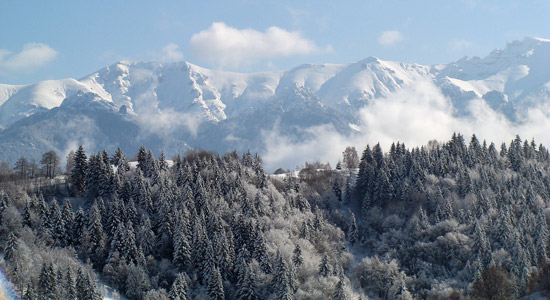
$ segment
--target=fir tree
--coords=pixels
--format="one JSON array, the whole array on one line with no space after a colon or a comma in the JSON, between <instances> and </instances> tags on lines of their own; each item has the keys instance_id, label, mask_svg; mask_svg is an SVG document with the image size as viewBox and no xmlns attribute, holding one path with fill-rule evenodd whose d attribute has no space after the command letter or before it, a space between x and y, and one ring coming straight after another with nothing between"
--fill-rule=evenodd
<instances>
[{"instance_id":1,"label":"fir tree","mask_svg":"<svg viewBox=\"0 0 550 300\"><path fill-rule=\"evenodd\" d=\"M117 173L119 174L123 174L131 169L130 168L128 161L125 156L122 149L119 146L119 149L118 147L110 160L110 163L116 167L117 167Z\"/></svg>"},{"instance_id":2,"label":"fir tree","mask_svg":"<svg viewBox=\"0 0 550 300\"><path fill-rule=\"evenodd\" d=\"M237 292L236 290L235 299L238 300L255 300L259 299L256 291L256 287L253 276L250 271L247 265L243 266L244 271L243 275L239 277L239 279L236 284Z\"/></svg>"},{"instance_id":3,"label":"fir tree","mask_svg":"<svg viewBox=\"0 0 550 300\"><path fill-rule=\"evenodd\" d=\"M188 288L189 290L187 275L184 273L178 273L175 280L172 285L168 296L170 300L190 300L189 296L188 295Z\"/></svg>"},{"instance_id":4,"label":"fir tree","mask_svg":"<svg viewBox=\"0 0 550 300\"><path fill-rule=\"evenodd\" d=\"M73 221L74 223L74 215L72 207L70 201L66 198L64 201L62 211L62 223L64 227L62 231L63 233L63 237L61 238L62 244L63 245L68 245L72 244L72 229L74 226Z\"/></svg>"},{"instance_id":5,"label":"fir tree","mask_svg":"<svg viewBox=\"0 0 550 300\"><path fill-rule=\"evenodd\" d=\"M50 264L43 264L40 275L39 276L38 289L40 297L39 299L49 300L50 299L56 299L56 284L57 286L55 273L53 267L53 266L50 262Z\"/></svg>"},{"instance_id":6,"label":"fir tree","mask_svg":"<svg viewBox=\"0 0 550 300\"><path fill-rule=\"evenodd\" d=\"M349 299L345 291L345 284L343 279L340 279L337 284L335 289L334 294L332 299L337 300L347 300Z\"/></svg>"},{"instance_id":7,"label":"fir tree","mask_svg":"<svg viewBox=\"0 0 550 300\"><path fill-rule=\"evenodd\" d=\"M152 165L153 163L149 154L143 145L138 151L137 160L138 161L137 168L141 170L142 174L146 177L150 177L152 172Z\"/></svg>"},{"instance_id":8,"label":"fir tree","mask_svg":"<svg viewBox=\"0 0 550 300\"><path fill-rule=\"evenodd\" d=\"M302 265L303 264L303 260L301 247L300 247L297 243L293 252L293 258L292 260L295 266L298 267Z\"/></svg>"},{"instance_id":9,"label":"fir tree","mask_svg":"<svg viewBox=\"0 0 550 300\"><path fill-rule=\"evenodd\" d=\"M22 300L34 300L39 299L39 298L32 284L28 284L23 296Z\"/></svg>"},{"instance_id":10,"label":"fir tree","mask_svg":"<svg viewBox=\"0 0 550 300\"><path fill-rule=\"evenodd\" d=\"M224 300L225 296L224 291L221 275L217 267L213 266L210 271L208 275L207 286L207 293L209 297L209 299L214 300Z\"/></svg>"},{"instance_id":11,"label":"fir tree","mask_svg":"<svg viewBox=\"0 0 550 300\"><path fill-rule=\"evenodd\" d=\"M101 214L98 206L95 201L88 213L86 228L89 238L88 245L88 249L86 249L92 258L94 263L96 263L101 266L103 262L106 243L106 238L105 233L103 229L102 220Z\"/></svg>"},{"instance_id":12,"label":"fir tree","mask_svg":"<svg viewBox=\"0 0 550 300\"><path fill-rule=\"evenodd\" d=\"M65 275L66 284L65 289L68 300L74 300L77 294L76 289L75 283L70 270L67 270L66 277Z\"/></svg>"},{"instance_id":13,"label":"fir tree","mask_svg":"<svg viewBox=\"0 0 550 300\"><path fill-rule=\"evenodd\" d=\"M353 245L357 242L358 242L359 237L358 234L358 229L357 227L355 215L352 213L351 214L351 223L348 230L348 239L351 245Z\"/></svg>"},{"instance_id":14,"label":"fir tree","mask_svg":"<svg viewBox=\"0 0 550 300\"><path fill-rule=\"evenodd\" d=\"M141 299L147 291L151 289L151 285L146 270L142 266L131 264L128 269L128 274L126 280L126 295L131 298Z\"/></svg>"},{"instance_id":15,"label":"fir tree","mask_svg":"<svg viewBox=\"0 0 550 300\"><path fill-rule=\"evenodd\" d=\"M71 169L70 181L72 185L74 193L77 195L83 195L86 190L86 176L88 165L87 161L87 157L85 153L84 149L81 144L75 154L74 161L74 165L72 171Z\"/></svg>"},{"instance_id":16,"label":"fir tree","mask_svg":"<svg viewBox=\"0 0 550 300\"><path fill-rule=\"evenodd\" d=\"M100 295L95 288L95 284L91 281L89 276L82 273L83 272L78 268L77 274L76 285L75 290L76 288L76 300L102 300Z\"/></svg>"},{"instance_id":17,"label":"fir tree","mask_svg":"<svg viewBox=\"0 0 550 300\"><path fill-rule=\"evenodd\" d=\"M288 299L292 299L292 288L289 281L288 275L288 268L279 251L277 252L275 260L275 264L273 288L276 298L274 298L279 300Z\"/></svg>"},{"instance_id":18,"label":"fir tree","mask_svg":"<svg viewBox=\"0 0 550 300\"><path fill-rule=\"evenodd\" d=\"M176 234L174 240L174 246L173 261L175 265L182 269L186 269L191 268L191 247L186 234L183 228L182 229L180 224L176 230Z\"/></svg>"},{"instance_id":19,"label":"fir tree","mask_svg":"<svg viewBox=\"0 0 550 300\"><path fill-rule=\"evenodd\" d=\"M342 201L342 191L339 184L338 179L334 180L333 187L332 187L334 195L335 195L337 200L340 201Z\"/></svg>"},{"instance_id":20,"label":"fir tree","mask_svg":"<svg viewBox=\"0 0 550 300\"><path fill-rule=\"evenodd\" d=\"M50 231L54 240L56 245L61 246L65 246L67 239L65 228L66 228L60 208L55 199L51 202L49 218L51 225Z\"/></svg>"},{"instance_id":21,"label":"fir tree","mask_svg":"<svg viewBox=\"0 0 550 300\"><path fill-rule=\"evenodd\" d=\"M17 238L14 233L15 232L10 232L8 235L6 246L4 250L4 259L10 262L12 262L13 261L18 250L19 243Z\"/></svg>"},{"instance_id":22,"label":"fir tree","mask_svg":"<svg viewBox=\"0 0 550 300\"><path fill-rule=\"evenodd\" d=\"M328 255L325 254L323 257L319 267L319 273L320 275L325 277L331 274L331 267L329 263L329 260Z\"/></svg>"}]
</instances>

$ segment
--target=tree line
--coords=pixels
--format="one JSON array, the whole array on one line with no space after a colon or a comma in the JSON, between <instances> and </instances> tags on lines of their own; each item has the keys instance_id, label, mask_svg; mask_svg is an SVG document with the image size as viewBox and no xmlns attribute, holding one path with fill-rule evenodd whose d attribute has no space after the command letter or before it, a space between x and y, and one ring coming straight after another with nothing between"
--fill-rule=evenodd
<instances>
[{"instance_id":1,"label":"tree line","mask_svg":"<svg viewBox=\"0 0 550 300\"><path fill-rule=\"evenodd\" d=\"M27 299L93 299L102 293L98 282L107 283L131 299L512 299L549 288L550 266L548 259L549 238L547 209L550 197L550 154L544 146L517 137L508 144L497 145L478 140L474 134L467 143L462 135L454 134L448 142L433 141L422 147L408 148L403 143L393 143L386 153L379 144L366 146L359 157L354 147L348 147L336 167L317 162L307 163L298 174L269 175L264 171L261 158L249 152L219 154L202 151L191 151L168 162L162 153L157 158L143 146L136 155L137 165L133 168L120 148L110 155L105 151L88 154L82 146L73 153L64 191L49 190L45 193L14 181L0 192L0 247L5 255L2 263L18 291Z\"/></svg>"}]
</instances>

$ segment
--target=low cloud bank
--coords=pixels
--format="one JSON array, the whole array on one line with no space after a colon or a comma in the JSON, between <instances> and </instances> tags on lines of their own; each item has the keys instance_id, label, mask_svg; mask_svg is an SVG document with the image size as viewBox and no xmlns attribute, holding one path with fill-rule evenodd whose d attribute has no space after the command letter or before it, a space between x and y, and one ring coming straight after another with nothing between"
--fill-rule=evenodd
<instances>
[{"instance_id":1,"label":"low cloud bank","mask_svg":"<svg viewBox=\"0 0 550 300\"><path fill-rule=\"evenodd\" d=\"M495 111L482 99L471 100L467 106L467 115L461 116L456 115L450 100L431 82L422 82L396 92L386 98L376 99L359 111L359 117L361 121L359 133L344 135L336 131L332 125L326 125L303 129L308 138L299 140L296 136L282 135L276 128L263 133L263 140L266 150L262 154L266 169L271 170L279 167L290 168L302 165L306 161L330 162L333 167L340 158L346 146L355 146L360 153L366 145L380 143L386 152L392 142L403 142L408 147L426 145L430 140L447 141L454 132L462 133L468 142L471 135L475 133L478 139L493 142L499 147L502 142L508 143L518 133L524 140L534 138L536 142L550 147L550 109L550 105L543 105L529 109L513 123L501 113Z\"/></svg>"}]
</instances>

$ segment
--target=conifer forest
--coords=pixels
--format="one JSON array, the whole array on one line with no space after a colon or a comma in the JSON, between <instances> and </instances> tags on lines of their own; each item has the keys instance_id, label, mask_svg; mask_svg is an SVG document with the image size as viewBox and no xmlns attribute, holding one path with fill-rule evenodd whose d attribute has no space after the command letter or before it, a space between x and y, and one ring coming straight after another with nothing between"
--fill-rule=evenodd
<instances>
[{"instance_id":1,"label":"conifer forest","mask_svg":"<svg viewBox=\"0 0 550 300\"><path fill-rule=\"evenodd\" d=\"M350 146L343 153L341 163L333 167L322 162L307 162L297 171L277 170L273 175L263 169L261 156L249 152L220 154L199 150L168 158L141 147L132 159L121 151L90 153L82 146L70 154L62 171L56 152L44 153L39 165L22 156L12 168L2 167L0 182L0 264L21 299L87 300L92 299L178 300L205 299L267 300L450 299L515 299L550 289L549 233L548 226L550 191L550 155L546 147L518 137L501 145L455 134L447 142L433 141L421 147L409 148L398 141L385 150L379 144L366 146L358 152Z\"/></svg>"}]
</instances>

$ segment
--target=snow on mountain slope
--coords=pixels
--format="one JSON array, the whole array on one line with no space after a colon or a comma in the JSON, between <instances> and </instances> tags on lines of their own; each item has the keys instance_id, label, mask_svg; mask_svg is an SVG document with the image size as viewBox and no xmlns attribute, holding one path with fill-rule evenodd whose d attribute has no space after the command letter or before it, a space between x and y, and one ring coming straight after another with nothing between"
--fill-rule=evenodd
<instances>
[{"instance_id":1,"label":"snow on mountain slope","mask_svg":"<svg viewBox=\"0 0 550 300\"><path fill-rule=\"evenodd\" d=\"M550 40L537 38L526 38L521 41L510 42L503 50L496 50L484 58L464 58L444 66L433 67L432 72L436 77L437 82L443 92L453 100L466 101L476 98L483 98L494 108L505 109L507 106L509 110L502 110L512 119L525 108L550 99L548 84L550 80ZM512 109L508 106L514 106L516 110Z\"/></svg>"},{"instance_id":2,"label":"snow on mountain slope","mask_svg":"<svg viewBox=\"0 0 550 300\"><path fill-rule=\"evenodd\" d=\"M6 126L20 119L31 115L37 112L51 109L60 105L64 99L81 91L88 92L89 90L87 86L76 80L72 79L65 79L61 80L51 80L39 82L35 84L23 86L14 86L4 85L0 86L0 126Z\"/></svg>"},{"instance_id":3,"label":"snow on mountain slope","mask_svg":"<svg viewBox=\"0 0 550 300\"><path fill-rule=\"evenodd\" d=\"M357 113L375 101L384 101L401 90L431 82L450 100L457 115L468 115L471 100L486 102L495 111L503 113L513 122L522 112L550 100L550 40L534 38L509 43L503 50L496 50L484 58L464 58L445 65L428 66L380 60L374 56L352 64L305 64L287 71L246 74L207 69L185 62L169 63L147 62L119 62L91 74L79 80L69 79L46 81L24 86L0 85L0 140L4 151L0 159L12 160L25 147L39 150L64 149L68 143L82 141L85 137L85 131L72 131L68 128L70 113L98 121L102 118L91 118L89 108L96 113L109 115L109 122L133 130L138 143L156 142L155 148L170 145L201 147L223 151L238 149L260 151L263 144L263 132L274 130L292 135L297 138L306 138L307 128L324 125L332 126L338 133L345 135L361 131L361 117ZM75 139L57 139L43 132L41 128L77 133ZM104 132L107 142L96 143L110 148L115 143L113 132ZM98 137L101 130L118 130L94 123L91 130ZM124 141L128 147L133 147L133 141ZM52 118L50 122L58 127L48 126L48 118Z\"/></svg>"},{"instance_id":4,"label":"snow on mountain slope","mask_svg":"<svg viewBox=\"0 0 550 300\"><path fill-rule=\"evenodd\" d=\"M422 79L431 78L428 67L415 64L409 64L387 61L383 61L375 57L370 57L366 59L349 65L323 84L318 93L319 97L328 105L333 107L350 106L356 109L367 104L367 101L376 98L388 96L391 93L405 86Z\"/></svg>"}]
</instances>

